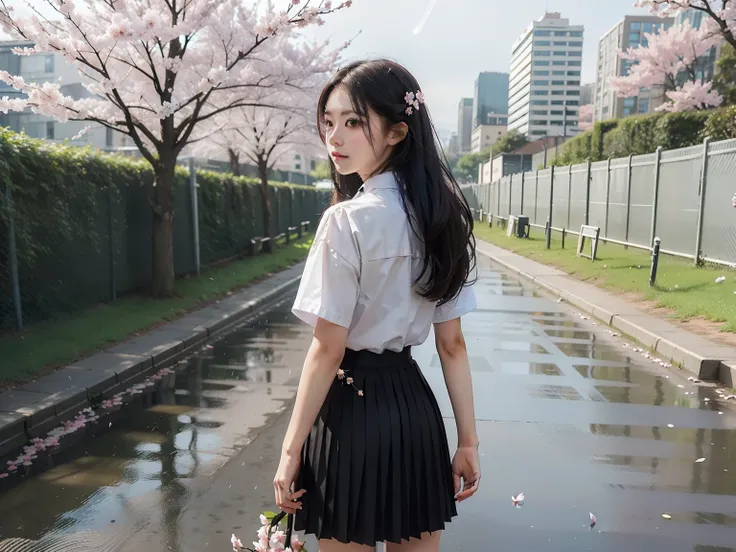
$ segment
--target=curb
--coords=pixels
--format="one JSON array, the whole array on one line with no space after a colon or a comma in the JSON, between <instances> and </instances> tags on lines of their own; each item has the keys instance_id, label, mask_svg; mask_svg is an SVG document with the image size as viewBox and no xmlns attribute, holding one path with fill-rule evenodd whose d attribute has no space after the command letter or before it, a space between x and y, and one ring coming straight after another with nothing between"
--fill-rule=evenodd
<instances>
[{"instance_id":1,"label":"curb","mask_svg":"<svg viewBox=\"0 0 736 552\"><path fill-rule=\"evenodd\" d=\"M704 380L717 381L729 387L736 385L736 349L730 347L709 342L711 346L707 348L718 352L718 354L679 344L682 338L693 337L690 333L673 326L670 330L658 331L655 326L663 327L670 324L648 316L644 313L631 315L615 312L559 287L546 280L544 276L535 276L517 267L513 263L478 247L478 252L511 272L559 297L628 337L685 369L699 379ZM542 267L549 268L548 266L518 255L508 250L502 249L505 253L518 256L529 262L533 262ZM646 324L650 321L655 321L659 324ZM606 293L600 289L598 293ZM495 248L503 249L492 244Z\"/></svg>"},{"instance_id":2,"label":"curb","mask_svg":"<svg viewBox=\"0 0 736 552\"><path fill-rule=\"evenodd\" d=\"M304 260L238 292L150 332L127 340L25 385L0 393L0 457L25 445L29 440L44 436L50 429L71 418L80 410L146 379L155 372L171 366L207 342L243 323L246 319L270 306L300 283Z\"/></svg>"}]
</instances>

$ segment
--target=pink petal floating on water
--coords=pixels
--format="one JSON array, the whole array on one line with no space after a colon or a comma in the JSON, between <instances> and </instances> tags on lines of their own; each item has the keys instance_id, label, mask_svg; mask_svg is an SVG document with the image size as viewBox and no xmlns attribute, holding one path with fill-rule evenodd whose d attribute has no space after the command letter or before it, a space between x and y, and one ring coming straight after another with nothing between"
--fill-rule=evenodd
<instances>
[{"instance_id":1,"label":"pink petal floating on water","mask_svg":"<svg viewBox=\"0 0 736 552\"><path fill-rule=\"evenodd\" d=\"M596 516L591 512L589 512L589 514L591 522L590 527L591 529L594 528L597 522Z\"/></svg>"}]
</instances>

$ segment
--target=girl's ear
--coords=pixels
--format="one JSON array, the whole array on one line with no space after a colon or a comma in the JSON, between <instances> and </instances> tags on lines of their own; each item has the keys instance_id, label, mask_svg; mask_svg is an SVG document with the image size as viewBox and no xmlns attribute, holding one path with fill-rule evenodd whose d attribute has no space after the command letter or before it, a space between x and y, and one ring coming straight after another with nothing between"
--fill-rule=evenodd
<instances>
[{"instance_id":1,"label":"girl's ear","mask_svg":"<svg viewBox=\"0 0 736 552\"><path fill-rule=\"evenodd\" d=\"M388 143L393 146L399 143L405 139L408 133L408 126L405 122L401 122L392 126L389 130L387 139Z\"/></svg>"}]
</instances>

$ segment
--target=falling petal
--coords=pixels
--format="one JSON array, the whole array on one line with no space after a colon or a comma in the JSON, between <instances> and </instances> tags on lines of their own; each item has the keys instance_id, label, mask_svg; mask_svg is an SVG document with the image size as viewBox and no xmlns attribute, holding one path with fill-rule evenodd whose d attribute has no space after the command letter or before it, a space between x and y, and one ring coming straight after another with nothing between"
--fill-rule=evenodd
<instances>
[{"instance_id":1,"label":"falling petal","mask_svg":"<svg viewBox=\"0 0 736 552\"><path fill-rule=\"evenodd\" d=\"M671 519L671 515L665 513L664 515L663 513L661 517L664 519L669 520Z\"/></svg>"},{"instance_id":2,"label":"falling petal","mask_svg":"<svg viewBox=\"0 0 736 552\"><path fill-rule=\"evenodd\" d=\"M702 463L707 459L703 457L702 457L698 459L694 462L697 463Z\"/></svg>"},{"instance_id":3,"label":"falling petal","mask_svg":"<svg viewBox=\"0 0 736 552\"><path fill-rule=\"evenodd\" d=\"M512 496L512 501L514 506L518 508L520 508L523 503L525 499L525 496L523 492L516 496L516 497Z\"/></svg>"},{"instance_id":4,"label":"falling petal","mask_svg":"<svg viewBox=\"0 0 736 552\"><path fill-rule=\"evenodd\" d=\"M589 512L590 520L591 522L590 527L591 529L594 528L597 522L596 516L591 512Z\"/></svg>"},{"instance_id":5,"label":"falling petal","mask_svg":"<svg viewBox=\"0 0 736 552\"><path fill-rule=\"evenodd\" d=\"M670 424L672 423L666 425L668 426L666 427L670 428L674 428L674 424Z\"/></svg>"},{"instance_id":6,"label":"falling petal","mask_svg":"<svg viewBox=\"0 0 736 552\"><path fill-rule=\"evenodd\" d=\"M680 388L684 388L684 385L680 384L678 384L677 387Z\"/></svg>"}]
</instances>

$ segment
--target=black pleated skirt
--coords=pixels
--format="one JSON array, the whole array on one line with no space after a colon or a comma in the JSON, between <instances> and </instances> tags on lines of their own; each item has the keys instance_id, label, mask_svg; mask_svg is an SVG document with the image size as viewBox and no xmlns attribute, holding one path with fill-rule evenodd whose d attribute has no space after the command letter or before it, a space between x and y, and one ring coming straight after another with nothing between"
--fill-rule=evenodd
<instances>
[{"instance_id":1,"label":"black pleated skirt","mask_svg":"<svg viewBox=\"0 0 736 552\"><path fill-rule=\"evenodd\" d=\"M302 450L302 464L295 488L308 490L302 500L303 508L295 515L294 528L321 539L333 539L345 543L353 542L371 546L384 541L397 543L442 529L457 514L447 436L437 401L407 346L401 353L386 351L380 354L347 350L339 372Z\"/></svg>"}]
</instances>

